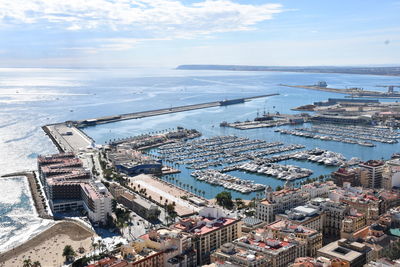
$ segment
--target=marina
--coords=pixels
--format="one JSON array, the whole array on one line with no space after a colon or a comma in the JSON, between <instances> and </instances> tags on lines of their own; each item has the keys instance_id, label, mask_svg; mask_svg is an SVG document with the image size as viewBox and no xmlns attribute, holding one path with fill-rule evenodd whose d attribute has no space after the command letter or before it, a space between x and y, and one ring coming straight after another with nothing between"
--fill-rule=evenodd
<instances>
[{"instance_id":1,"label":"marina","mask_svg":"<svg viewBox=\"0 0 400 267\"><path fill-rule=\"evenodd\" d=\"M301 168L297 166L291 165L284 165L273 163L263 163L256 160L251 162L246 163L238 167L241 170L250 172L274 177L278 179L285 180L292 180L304 178L309 177L313 172L313 171L305 168Z\"/></svg>"},{"instance_id":2,"label":"marina","mask_svg":"<svg viewBox=\"0 0 400 267\"><path fill-rule=\"evenodd\" d=\"M268 155L304 148L304 146L299 144L291 145L284 145L280 142L274 142L270 143L260 140L251 140L247 138L242 138L235 136L219 136L215 137L197 140L189 142L183 142L159 146L157 158L169 162L186 165L186 168L198 170L216 166L229 165L235 163L264 157Z\"/></svg>"},{"instance_id":3,"label":"marina","mask_svg":"<svg viewBox=\"0 0 400 267\"><path fill-rule=\"evenodd\" d=\"M114 121L110 118L109 123L87 124L83 128L75 127L73 122L81 122L80 117L105 118L107 114L126 114L132 109L138 113L142 110L157 110L156 107L164 107L166 111L171 107L193 105L197 102L209 103L216 99L223 99L228 96L232 99L239 99L245 97L245 92L238 91L232 92L232 85L213 84L209 87L196 80L192 81L194 85L202 87L201 93L197 88L186 85L186 81L181 82L187 86L187 91L180 91L173 95L162 95L163 91L156 88L151 89L151 83L148 89L152 92L156 89L155 96L151 101L151 105L134 100L125 104L114 105L115 100L118 96L121 101L127 100L127 95L106 96L114 101L104 109L81 112L77 107L69 107L75 113L69 113L65 116L58 116L55 120L62 121L69 120L71 126L76 128L79 132L72 131L72 136L62 135L64 139L78 140L72 142L75 151L104 144L107 145L113 142L124 141L130 136L156 135L163 134L163 130L172 127L182 126L186 129L195 129L203 134L201 139L197 138L192 140L198 140L210 138L217 136L235 136L252 140L258 140L277 145L263 148L246 150L250 145L240 147L231 147L233 154L220 153L212 155L211 151L207 151L208 156L190 158L190 155L181 155L183 159L175 159L169 162L165 161L165 165L170 166L176 170L170 174L161 176L164 181L169 181L180 187L189 185L207 192L203 195L208 198L213 198L221 190L221 186L213 186L203 181L197 180L189 174L196 170L217 169L222 172L228 170L228 174L243 180L249 180L259 184L270 185L273 189L284 184L285 180L261 174L243 171L234 167L257 159L284 165L293 165L313 171L312 177L328 174L335 170L336 166L309 160L300 160L293 157L293 153L302 152L301 148L291 150L290 144L296 144L308 149L319 147L331 151L339 152L349 158L354 156L366 161L373 155L378 158L388 158L392 153L392 144L359 139L376 146L359 145L352 142L327 142L320 139L306 138L281 134L271 127L251 128L244 131L236 128L226 127L218 127L222 121L240 121L244 122L249 118L257 118L256 111L261 109L270 110L272 115L278 113L296 116L300 113L290 110L293 107L325 100L329 98L338 98L337 94L330 92L316 92L312 95L300 93L292 88L275 86L281 82L289 83L308 84L320 80L327 80L333 87L340 88L350 83L354 83L342 75L336 75L341 78L336 80L336 85L330 78L312 74L296 75L281 73L277 79L274 75L243 76L243 81L236 80L241 89L248 85L254 86L256 95L279 93L279 95L266 99L260 98L231 105L219 105L209 108L188 110L184 112L173 112L129 120ZM163 143L145 144L138 148L154 157L165 156L158 152L157 146ZM361 86L367 88L369 84L381 84L375 76L366 76L361 80L357 75L357 83ZM233 197L240 197L244 199L251 199L256 193L243 194L238 191L226 189L231 192ZM297 126L288 124L279 126L279 129L294 130ZM229 82L230 78L226 77L213 77L208 79ZM209 96L216 88L222 89L220 94ZM85 134L91 138L82 139L80 134ZM178 139L164 144L180 143ZM259 87L259 81L267 86ZM68 123L63 123L67 132ZM337 136L325 134L331 137L340 138ZM176 84L178 89L184 86ZM297 179L296 183L300 183L302 179ZM175 179L167 180L168 176ZM180 80L175 77L170 80ZM135 94L134 98L142 96ZM290 150L285 152L285 146ZM304 126L310 125L306 121ZM385 108L391 108L388 104ZM256 154L264 150L262 154Z\"/></svg>"},{"instance_id":4,"label":"marina","mask_svg":"<svg viewBox=\"0 0 400 267\"><path fill-rule=\"evenodd\" d=\"M246 194L252 192L263 190L267 187L261 184L254 184L254 181L245 180L223 173L222 173L217 170L209 169L211 170L197 170L191 173L191 176L195 177L197 180L204 181L210 184L215 185L219 185L225 188L237 191Z\"/></svg>"},{"instance_id":5,"label":"marina","mask_svg":"<svg viewBox=\"0 0 400 267\"><path fill-rule=\"evenodd\" d=\"M347 138L343 138L327 135L316 134L302 129L288 130L290 129L277 129L276 132L278 132L282 134L287 134L308 138L319 139L325 141L332 141L345 143L352 144L356 144L361 146L374 147L375 145L374 143L368 142L362 140L358 140Z\"/></svg>"}]
</instances>

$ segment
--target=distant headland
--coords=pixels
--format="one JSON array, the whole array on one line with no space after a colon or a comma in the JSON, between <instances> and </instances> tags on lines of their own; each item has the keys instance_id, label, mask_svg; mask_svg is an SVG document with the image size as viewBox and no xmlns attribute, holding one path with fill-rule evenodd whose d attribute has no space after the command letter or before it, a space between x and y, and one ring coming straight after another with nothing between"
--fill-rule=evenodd
<instances>
[{"instance_id":1,"label":"distant headland","mask_svg":"<svg viewBox=\"0 0 400 267\"><path fill-rule=\"evenodd\" d=\"M330 66L260 66L238 65L180 65L175 69L184 70L218 70L241 71L266 71L289 72L295 72L318 73L332 73L355 74L383 75L394 76L400 76L400 66L394 67L358 67Z\"/></svg>"}]
</instances>

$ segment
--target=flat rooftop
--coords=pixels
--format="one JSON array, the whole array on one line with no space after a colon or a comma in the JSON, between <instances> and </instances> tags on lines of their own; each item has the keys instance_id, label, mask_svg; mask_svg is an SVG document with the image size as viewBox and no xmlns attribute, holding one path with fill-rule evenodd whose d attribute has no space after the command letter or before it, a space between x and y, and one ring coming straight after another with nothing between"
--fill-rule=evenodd
<instances>
[{"instance_id":1,"label":"flat rooftop","mask_svg":"<svg viewBox=\"0 0 400 267\"><path fill-rule=\"evenodd\" d=\"M323 256L328 256L331 258L338 258L344 260L348 262L352 262L358 258L362 256L362 253L346 248L343 247L339 245L339 241L334 241L336 242L332 242L325 246L319 249L318 252L322 253L325 255Z\"/></svg>"}]
</instances>

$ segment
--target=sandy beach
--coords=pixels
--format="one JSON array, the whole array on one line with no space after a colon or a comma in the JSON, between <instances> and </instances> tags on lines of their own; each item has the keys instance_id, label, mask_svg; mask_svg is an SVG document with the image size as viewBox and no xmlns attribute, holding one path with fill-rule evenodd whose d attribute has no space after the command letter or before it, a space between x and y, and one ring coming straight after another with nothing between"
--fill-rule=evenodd
<instances>
[{"instance_id":1,"label":"sandy beach","mask_svg":"<svg viewBox=\"0 0 400 267\"><path fill-rule=\"evenodd\" d=\"M49 267L62 266L65 259L62 255L64 247L67 245L71 245L79 257L78 248L83 247L85 250L85 254L91 250L91 239L95 234L95 233L77 223L68 221L63 221L56 224L28 241L17 247L6 252L0 254L0 266L10 266L17 267L22 266L24 260L30 258L32 262L39 261L43 267Z\"/></svg>"}]
</instances>

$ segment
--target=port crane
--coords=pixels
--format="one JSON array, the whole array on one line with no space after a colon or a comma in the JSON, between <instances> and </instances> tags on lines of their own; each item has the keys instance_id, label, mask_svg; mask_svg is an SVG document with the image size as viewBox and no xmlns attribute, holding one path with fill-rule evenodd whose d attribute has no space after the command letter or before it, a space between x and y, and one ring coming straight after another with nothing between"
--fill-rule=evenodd
<instances>
[{"instance_id":1,"label":"port crane","mask_svg":"<svg viewBox=\"0 0 400 267\"><path fill-rule=\"evenodd\" d=\"M374 87L384 87L388 88L388 94L392 94L394 93L394 89L395 87L399 87L400 89L400 85L377 85Z\"/></svg>"}]
</instances>

